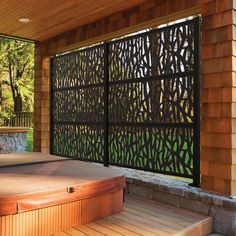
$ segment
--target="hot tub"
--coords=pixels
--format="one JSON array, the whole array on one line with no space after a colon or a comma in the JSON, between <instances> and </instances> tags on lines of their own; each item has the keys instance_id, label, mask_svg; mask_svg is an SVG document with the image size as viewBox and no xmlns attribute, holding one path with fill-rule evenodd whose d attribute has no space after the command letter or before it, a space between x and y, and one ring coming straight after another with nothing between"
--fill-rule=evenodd
<instances>
[{"instance_id":1,"label":"hot tub","mask_svg":"<svg viewBox=\"0 0 236 236\"><path fill-rule=\"evenodd\" d=\"M0 154L5 153L24 152L26 149L27 135L28 130L29 132L29 128L21 127L0 127Z\"/></svg>"},{"instance_id":2,"label":"hot tub","mask_svg":"<svg viewBox=\"0 0 236 236\"><path fill-rule=\"evenodd\" d=\"M109 168L95 165L95 164L78 161L55 156L32 153L24 153L20 154L4 154L0 156L0 236L15 236L22 235L27 236L42 235L40 236L49 235L61 231L67 228L91 222L95 220L121 211L123 204L123 189L125 186L125 179L123 175Z\"/></svg>"}]
</instances>

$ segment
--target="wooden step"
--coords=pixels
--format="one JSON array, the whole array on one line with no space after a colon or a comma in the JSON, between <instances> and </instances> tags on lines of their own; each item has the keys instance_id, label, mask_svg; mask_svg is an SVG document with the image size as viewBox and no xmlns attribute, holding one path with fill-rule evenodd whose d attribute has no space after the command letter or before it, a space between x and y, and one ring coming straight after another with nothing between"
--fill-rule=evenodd
<instances>
[{"instance_id":1,"label":"wooden step","mask_svg":"<svg viewBox=\"0 0 236 236\"><path fill-rule=\"evenodd\" d=\"M109 216L101 220L98 220L92 223L72 228L56 234L54 236L66 235L75 236L97 236L95 235L102 236L106 235L109 236L160 236L206 236L212 233L212 218L210 217L195 213L182 209L156 202L128 196L125 201L123 212L115 215Z\"/></svg>"}]
</instances>

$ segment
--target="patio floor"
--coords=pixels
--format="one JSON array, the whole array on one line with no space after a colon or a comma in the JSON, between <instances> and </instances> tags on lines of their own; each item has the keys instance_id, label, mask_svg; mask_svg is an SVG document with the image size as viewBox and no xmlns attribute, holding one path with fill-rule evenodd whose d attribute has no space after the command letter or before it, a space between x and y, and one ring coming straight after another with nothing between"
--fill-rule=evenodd
<instances>
[{"instance_id":1,"label":"patio floor","mask_svg":"<svg viewBox=\"0 0 236 236\"><path fill-rule=\"evenodd\" d=\"M105 235L110 236L121 236L119 235L132 236L141 235L148 236L152 236L185 235L183 236L189 235L193 236L208 235L212 232L212 218L210 217L188 211L163 204L129 196L125 198L124 211L119 214L113 215L82 226L72 228L56 234L53 236L88 236L86 235L95 236Z\"/></svg>"}]
</instances>

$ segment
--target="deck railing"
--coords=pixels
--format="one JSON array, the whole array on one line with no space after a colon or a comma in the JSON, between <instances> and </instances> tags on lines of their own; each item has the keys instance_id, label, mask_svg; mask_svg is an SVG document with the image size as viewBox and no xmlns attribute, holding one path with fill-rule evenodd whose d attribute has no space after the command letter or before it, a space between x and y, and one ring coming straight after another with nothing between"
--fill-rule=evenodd
<instances>
[{"instance_id":1,"label":"deck railing","mask_svg":"<svg viewBox=\"0 0 236 236\"><path fill-rule=\"evenodd\" d=\"M14 127L33 127L33 112L15 112L13 116L9 118L4 120L3 125L3 126Z\"/></svg>"}]
</instances>

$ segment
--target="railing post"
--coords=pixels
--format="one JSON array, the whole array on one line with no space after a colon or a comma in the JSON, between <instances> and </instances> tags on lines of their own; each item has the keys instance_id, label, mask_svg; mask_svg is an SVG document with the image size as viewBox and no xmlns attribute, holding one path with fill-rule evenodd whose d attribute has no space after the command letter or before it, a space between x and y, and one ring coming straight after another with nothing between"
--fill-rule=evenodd
<instances>
[{"instance_id":1,"label":"railing post","mask_svg":"<svg viewBox=\"0 0 236 236\"><path fill-rule=\"evenodd\" d=\"M53 127L54 129L53 118L53 83L54 77L53 79L54 73L54 63L55 57L52 57L50 60L50 86L49 84L50 88L50 97L49 95L50 101L49 100L50 108L50 126L49 131L50 129L49 133L50 131L49 137L50 135L49 140L49 153L52 154L53 154L53 145L54 145L53 143L54 139L53 134L54 132Z\"/></svg>"},{"instance_id":2,"label":"railing post","mask_svg":"<svg viewBox=\"0 0 236 236\"><path fill-rule=\"evenodd\" d=\"M200 17L196 17L194 21L194 74L194 130L193 151L194 155L193 162L193 181L192 186L199 187L200 183L200 21L201 21Z\"/></svg>"}]
</instances>

